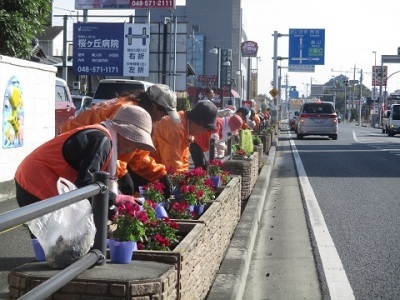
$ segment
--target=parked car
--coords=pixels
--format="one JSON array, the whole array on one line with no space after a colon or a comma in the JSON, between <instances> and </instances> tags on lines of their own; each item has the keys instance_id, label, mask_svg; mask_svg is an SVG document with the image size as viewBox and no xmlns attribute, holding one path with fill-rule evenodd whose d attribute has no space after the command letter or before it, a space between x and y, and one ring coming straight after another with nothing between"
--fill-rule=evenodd
<instances>
[{"instance_id":1,"label":"parked car","mask_svg":"<svg viewBox=\"0 0 400 300\"><path fill-rule=\"evenodd\" d=\"M386 133L387 133L389 137L393 137L396 134L400 134L400 104L392 104L390 108L390 111L386 113Z\"/></svg>"},{"instance_id":2,"label":"parked car","mask_svg":"<svg viewBox=\"0 0 400 300\"><path fill-rule=\"evenodd\" d=\"M66 82L66 81L60 78L56 77L55 88L55 135L59 135L61 125L68 120L74 117L76 109L71 96L70 91Z\"/></svg>"},{"instance_id":3,"label":"parked car","mask_svg":"<svg viewBox=\"0 0 400 300\"><path fill-rule=\"evenodd\" d=\"M333 140L337 140L338 136L338 118L333 105L331 102L317 101L319 102L308 102L304 103L300 109L300 113L298 113L296 127L297 138L301 139L305 136L314 135L327 136L333 139Z\"/></svg>"},{"instance_id":4,"label":"parked car","mask_svg":"<svg viewBox=\"0 0 400 300\"><path fill-rule=\"evenodd\" d=\"M81 112L86 110L92 106L92 102L93 98L91 96L81 95L72 95L72 99L76 109L75 113L75 117L81 113Z\"/></svg>"},{"instance_id":5,"label":"parked car","mask_svg":"<svg viewBox=\"0 0 400 300\"><path fill-rule=\"evenodd\" d=\"M381 126L382 130L382 133L388 133L389 131L389 124L390 114L390 110L385 110L382 116L382 122Z\"/></svg>"},{"instance_id":6,"label":"parked car","mask_svg":"<svg viewBox=\"0 0 400 300\"><path fill-rule=\"evenodd\" d=\"M154 85L154 83L143 81L134 80L116 79L104 79L100 81L98 86L93 96L93 104L95 104L107 100L112 99L126 92L129 92L135 90L141 90L146 91L150 86Z\"/></svg>"}]
</instances>

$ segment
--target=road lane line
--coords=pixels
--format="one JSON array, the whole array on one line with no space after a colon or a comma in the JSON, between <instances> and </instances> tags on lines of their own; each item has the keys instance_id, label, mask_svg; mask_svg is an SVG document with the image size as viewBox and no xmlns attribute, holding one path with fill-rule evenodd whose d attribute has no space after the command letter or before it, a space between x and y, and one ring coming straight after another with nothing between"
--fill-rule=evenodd
<instances>
[{"instance_id":1,"label":"road lane line","mask_svg":"<svg viewBox=\"0 0 400 300\"><path fill-rule=\"evenodd\" d=\"M354 294L333 241L326 224L323 215L308 178L294 142L291 138L290 142L295 163L299 178L300 186L309 216L309 221L318 251L321 259L323 272L325 276L331 299L347 299L345 300L355 299Z\"/></svg>"}]
</instances>

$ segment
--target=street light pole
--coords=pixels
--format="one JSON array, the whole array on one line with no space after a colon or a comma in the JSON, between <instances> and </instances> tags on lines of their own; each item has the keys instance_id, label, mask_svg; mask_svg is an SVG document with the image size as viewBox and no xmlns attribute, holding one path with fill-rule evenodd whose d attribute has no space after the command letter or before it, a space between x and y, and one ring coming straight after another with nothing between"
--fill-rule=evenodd
<instances>
[{"instance_id":1,"label":"street light pole","mask_svg":"<svg viewBox=\"0 0 400 300\"><path fill-rule=\"evenodd\" d=\"M374 87L373 97L374 103L376 100L376 56L377 52L376 51L372 51L372 54L373 52L375 58L374 63L373 80L373 89Z\"/></svg>"},{"instance_id":2,"label":"street light pole","mask_svg":"<svg viewBox=\"0 0 400 300\"><path fill-rule=\"evenodd\" d=\"M215 54L219 55L217 57L217 89L220 89L220 71L221 59L220 48L217 46L213 46L215 47L211 49L210 48L209 53Z\"/></svg>"}]
</instances>

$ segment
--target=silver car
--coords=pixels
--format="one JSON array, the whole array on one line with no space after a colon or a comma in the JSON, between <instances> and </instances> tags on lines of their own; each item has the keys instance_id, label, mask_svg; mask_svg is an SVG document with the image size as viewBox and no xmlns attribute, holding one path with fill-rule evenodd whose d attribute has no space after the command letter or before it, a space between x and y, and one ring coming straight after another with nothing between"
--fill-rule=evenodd
<instances>
[{"instance_id":1,"label":"silver car","mask_svg":"<svg viewBox=\"0 0 400 300\"><path fill-rule=\"evenodd\" d=\"M334 105L330 102L319 101L317 102L307 102L303 104L298 115L296 119L296 128L297 138L301 139L305 136L315 135L322 136L327 136L333 139L333 140L337 140L338 136L338 117L335 111Z\"/></svg>"}]
</instances>

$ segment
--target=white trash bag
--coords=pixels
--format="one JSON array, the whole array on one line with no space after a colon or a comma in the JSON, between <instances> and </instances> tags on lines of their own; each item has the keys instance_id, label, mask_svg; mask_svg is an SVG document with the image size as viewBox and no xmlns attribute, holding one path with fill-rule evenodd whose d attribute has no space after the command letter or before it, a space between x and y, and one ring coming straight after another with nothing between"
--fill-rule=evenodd
<instances>
[{"instance_id":1,"label":"white trash bag","mask_svg":"<svg viewBox=\"0 0 400 300\"><path fill-rule=\"evenodd\" d=\"M60 209L28 222L29 229L37 238L42 246L45 253L47 262L50 267L57 269L63 269L71 264L87 253L93 245L96 230L93 218L92 207L89 201L86 199ZM57 183L58 193L62 194L76 189L76 186L65 178L60 177Z\"/></svg>"}]
</instances>

